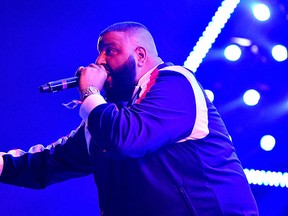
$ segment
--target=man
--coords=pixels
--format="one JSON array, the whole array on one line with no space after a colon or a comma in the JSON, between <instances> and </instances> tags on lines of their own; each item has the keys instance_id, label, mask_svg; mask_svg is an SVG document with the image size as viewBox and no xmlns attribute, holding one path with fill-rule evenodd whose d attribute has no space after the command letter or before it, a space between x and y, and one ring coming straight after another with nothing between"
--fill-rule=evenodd
<instances>
[{"instance_id":1,"label":"man","mask_svg":"<svg viewBox=\"0 0 288 216\"><path fill-rule=\"evenodd\" d=\"M182 67L163 62L159 57L152 37L146 27L136 22L124 22L111 25L100 34L98 45L99 55L95 63L77 70L80 76L79 87L82 103L80 112L83 122L78 129L45 148L41 145L33 146L28 153L18 150L13 150L0 157L0 182L33 188L43 188L50 184L93 173L98 189L101 214L105 216L139 216L238 215L258 215L257 207L241 165L236 155L228 133L218 113L191 72ZM105 94L105 99L100 93Z\"/></svg>"}]
</instances>

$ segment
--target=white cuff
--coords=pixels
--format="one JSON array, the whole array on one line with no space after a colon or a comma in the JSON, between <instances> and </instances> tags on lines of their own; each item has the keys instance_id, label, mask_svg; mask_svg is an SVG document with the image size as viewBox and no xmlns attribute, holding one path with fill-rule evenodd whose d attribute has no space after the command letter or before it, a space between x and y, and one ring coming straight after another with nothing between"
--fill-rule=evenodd
<instances>
[{"instance_id":1,"label":"white cuff","mask_svg":"<svg viewBox=\"0 0 288 216\"><path fill-rule=\"evenodd\" d=\"M107 103L104 99L100 94L93 94L89 96L83 101L83 102L80 108L79 113L80 117L87 123L88 119L88 117L90 113L93 109L99 105L106 103Z\"/></svg>"},{"instance_id":2,"label":"white cuff","mask_svg":"<svg viewBox=\"0 0 288 216\"><path fill-rule=\"evenodd\" d=\"M2 158L3 153L0 153L0 176L1 176L3 169L4 164L3 157Z\"/></svg>"}]
</instances>

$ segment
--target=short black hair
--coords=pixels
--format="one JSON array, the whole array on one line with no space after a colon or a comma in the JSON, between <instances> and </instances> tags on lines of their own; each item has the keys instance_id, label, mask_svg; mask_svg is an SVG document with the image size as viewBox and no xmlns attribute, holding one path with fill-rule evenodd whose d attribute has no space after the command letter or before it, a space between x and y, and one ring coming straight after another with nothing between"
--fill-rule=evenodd
<instances>
[{"instance_id":1,"label":"short black hair","mask_svg":"<svg viewBox=\"0 0 288 216\"><path fill-rule=\"evenodd\" d=\"M100 36L102 36L107 33L110 32L116 31L117 32L125 32L137 29L143 29L149 32L150 34L150 32L147 27L140 23L132 21L127 21L123 22L120 22L113 24L109 26L100 33Z\"/></svg>"}]
</instances>

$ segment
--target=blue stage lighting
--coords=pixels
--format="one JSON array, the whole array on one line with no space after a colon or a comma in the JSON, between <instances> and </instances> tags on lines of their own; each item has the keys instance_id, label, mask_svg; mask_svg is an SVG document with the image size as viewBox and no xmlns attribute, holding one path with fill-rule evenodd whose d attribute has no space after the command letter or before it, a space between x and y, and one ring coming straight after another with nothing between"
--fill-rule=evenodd
<instances>
[{"instance_id":1,"label":"blue stage lighting","mask_svg":"<svg viewBox=\"0 0 288 216\"><path fill-rule=\"evenodd\" d=\"M225 57L230 61L237 61L241 56L242 52L239 46L238 46L234 44L232 45L230 45L225 48L224 53Z\"/></svg>"},{"instance_id":2,"label":"blue stage lighting","mask_svg":"<svg viewBox=\"0 0 288 216\"><path fill-rule=\"evenodd\" d=\"M262 137L260 141L260 145L262 149L266 151L270 151L273 150L274 146L275 148L276 141L274 137L270 135L266 135Z\"/></svg>"},{"instance_id":3,"label":"blue stage lighting","mask_svg":"<svg viewBox=\"0 0 288 216\"><path fill-rule=\"evenodd\" d=\"M211 90L205 89L205 91L207 95L207 96L212 103L214 100L214 94Z\"/></svg>"},{"instance_id":4,"label":"blue stage lighting","mask_svg":"<svg viewBox=\"0 0 288 216\"><path fill-rule=\"evenodd\" d=\"M260 99L260 95L259 92L253 89L249 89L251 90L246 91L243 96L243 100L245 104L249 106L253 106L257 105Z\"/></svg>"},{"instance_id":5,"label":"blue stage lighting","mask_svg":"<svg viewBox=\"0 0 288 216\"><path fill-rule=\"evenodd\" d=\"M270 14L270 10L268 6L264 4L257 4L253 6L252 10L254 15L257 20L262 21L266 21L270 18L271 12Z\"/></svg>"},{"instance_id":6,"label":"blue stage lighting","mask_svg":"<svg viewBox=\"0 0 288 216\"><path fill-rule=\"evenodd\" d=\"M187 59L184 63L184 66L188 68L194 72L196 72L199 66L210 49L223 28L240 1L241 0L224 0L213 17L211 22L210 22L194 47L192 52L190 52L190 54Z\"/></svg>"},{"instance_id":7,"label":"blue stage lighting","mask_svg":"<svg viewBox=\"0 0 288 216\"><path fill-rule=\"evenodd\" d=\"M275 60L281 62L286 60L287 58L287 48L285 46L281 45L277 45L273 47L272 50L272 55Z\"/></svg>"},{"instance_id":8,"label":"blue stage lighting","mask_svg":"<svg viewBox=\"0 0 288 216\"><path fill-rule=\"evenodd\" d=\"M245 174L249 183L249 184L258 185L279 187L288 187L288 173L284 173L280 172L259 170L250 169L244 169Z\"/></svg>"}]
</instances>

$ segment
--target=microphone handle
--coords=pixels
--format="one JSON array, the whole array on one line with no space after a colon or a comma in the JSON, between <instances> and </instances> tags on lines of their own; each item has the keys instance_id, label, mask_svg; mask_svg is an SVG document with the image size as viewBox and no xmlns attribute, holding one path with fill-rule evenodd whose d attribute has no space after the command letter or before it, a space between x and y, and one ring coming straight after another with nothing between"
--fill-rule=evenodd
<instances>
[{"instance_id":1,"label":"microphone handle","mask_svg":"<svg viewBox=\"0 0 288 216\"><path fill-rule=\"evenodd\" d=\"M75 76L76 77L72 77L55 81L52 81L40 86L39 90L43 93L47 93L56 92L66 89L77 87L79 83L79 77Z\"/></svg>"}]
</instances>

